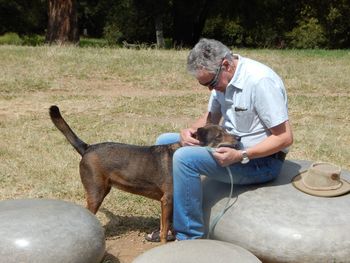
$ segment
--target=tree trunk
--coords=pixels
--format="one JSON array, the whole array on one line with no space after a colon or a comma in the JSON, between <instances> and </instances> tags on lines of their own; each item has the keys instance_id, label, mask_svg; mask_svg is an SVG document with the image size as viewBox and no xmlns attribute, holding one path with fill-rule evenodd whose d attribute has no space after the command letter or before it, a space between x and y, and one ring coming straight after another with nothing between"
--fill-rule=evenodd
<instances>
[{"instance_id":1,"label":"tree trunk","mask_svg":"<svg viewBox=\"0 0 350 263\"><path fill-rule=\"evenodd\" d=\"M77 7L76 0L48 0L48 26L46 36L46 42L52 44L52 43L65 44L69 44L71 43L75 44L79 42L78 24L77 13Z\"/></svg>"},{"instance_id":2,"label":"tree trunk","mask_svg":"<svg viewBox=\"0 0 350 263\"><path fill-rule=\"evenodd\" d=\"M201 35L202 31L204 27L208 12L211 1L209 0L192 1L184 0L178 0L173 3L174 32L173 38L175 45L180 46L192 46L196 44Z\"/></svg>"},{"instance_id":3,"label":"tree trunk","mask_svg":"<svg viewBox=\"0 0 350 263\"><path fill-rule=\"evenodd\" d=\"M165 46L165 42L163 34L163 26L162 17L161 15L157 15L155 18L155 25L156 33L157 47L160 48L164 48Z\"/></svg>"}]
</instances>

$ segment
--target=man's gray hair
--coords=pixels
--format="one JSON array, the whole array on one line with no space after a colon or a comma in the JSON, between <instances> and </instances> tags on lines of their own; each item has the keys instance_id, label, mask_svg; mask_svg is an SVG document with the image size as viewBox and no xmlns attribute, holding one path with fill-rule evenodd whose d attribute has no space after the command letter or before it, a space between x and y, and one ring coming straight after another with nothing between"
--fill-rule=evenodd
<instances>
[{"instance_id":1,"label":"man's gray hair","mask_svg":"<svg viewBox=\"0 0 350 263\"><path fill-rule=\"evenodd\" d=\"M203 69L211 73L215 73L222 62L223 58L228 58L231 62L232 58L232 54L229 48L218 40L202 38L194 47L190 52L187 59L187 68L188 72L195 76L196 76L198 71Z\"/></svg>"}]
</instances>

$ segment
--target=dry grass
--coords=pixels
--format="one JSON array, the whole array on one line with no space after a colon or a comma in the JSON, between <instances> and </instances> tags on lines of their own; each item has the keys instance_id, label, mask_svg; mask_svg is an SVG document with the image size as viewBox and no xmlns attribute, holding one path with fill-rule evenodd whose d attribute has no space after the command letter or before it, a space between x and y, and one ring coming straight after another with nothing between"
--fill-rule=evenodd
<instances>
[{"instance_id":1,"label":"dry grass","mask_svg":"<svg viewBox=\"0 0 350 263\"><path fill-rule=\"evenodd\" d=\"M68 47L36 47L0 46L0 199L36 197L57 198L84 204L84 194L78 173L79 156L54 127L48 116L48 109L51 104L58 104L69 123L81 138L90 143L105 141L115 141L146 145L154 142L158 134L168 131L177 131L184 127L205 110L208 93L206 89L201 87L185 72L186 51L141 50L80 48ZM283 51L261 50L237 50L240 54L262 61L275 69L284 79L289 96L290 116L294 130L295 141L288 158L301 159L330 161L340 165L345 169L350 169L350 93L350 51ZM107 223L112 217L119 229L109 229L110 236L118 236L133 228L148 229L156 225L159 212L158 203L113 189L103 204L104 211L98 213L98 218Z\"/></svg>"}]
</instances>

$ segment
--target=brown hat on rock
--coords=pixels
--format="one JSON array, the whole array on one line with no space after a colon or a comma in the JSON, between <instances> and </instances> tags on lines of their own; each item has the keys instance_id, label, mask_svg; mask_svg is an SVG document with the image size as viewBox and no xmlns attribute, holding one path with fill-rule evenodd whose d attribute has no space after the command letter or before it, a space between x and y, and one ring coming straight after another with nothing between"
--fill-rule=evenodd
<instances>
[{"instance_id":1,"label":"brown hat on rock","mask_svg":"<svg viewBox=\"0 0 350 263\"><path fill-rule=\"evenodd\" d=\"M342 195L346 193L350 192L350 183L340 177L341 172L341 168L337 166L330 163L320 162L316 162L311 165L307 171L301 173L292 179L292 184L298 189L308 194L316 196L326 197L330 197Z\"/></svg>"}]
</instances>

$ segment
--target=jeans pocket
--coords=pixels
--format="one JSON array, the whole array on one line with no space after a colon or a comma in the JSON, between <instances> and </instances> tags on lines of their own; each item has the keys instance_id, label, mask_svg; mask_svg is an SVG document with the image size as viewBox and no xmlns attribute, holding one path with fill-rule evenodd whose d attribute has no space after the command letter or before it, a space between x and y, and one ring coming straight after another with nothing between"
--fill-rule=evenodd
<instances>
[{"instance_id":1,"label":"jeans pocket","mask_svg":"<svg viewBox=\"0 0 350 263\"><path fill-rule=\"evenodd\" d=\"M259 181L261 183L267 182L272 180L276 178L279 174L283 163L276 159L270 157L266 158L257 159L256 158L255 163L256 181Z\"/></svg>"}]
</instances>

